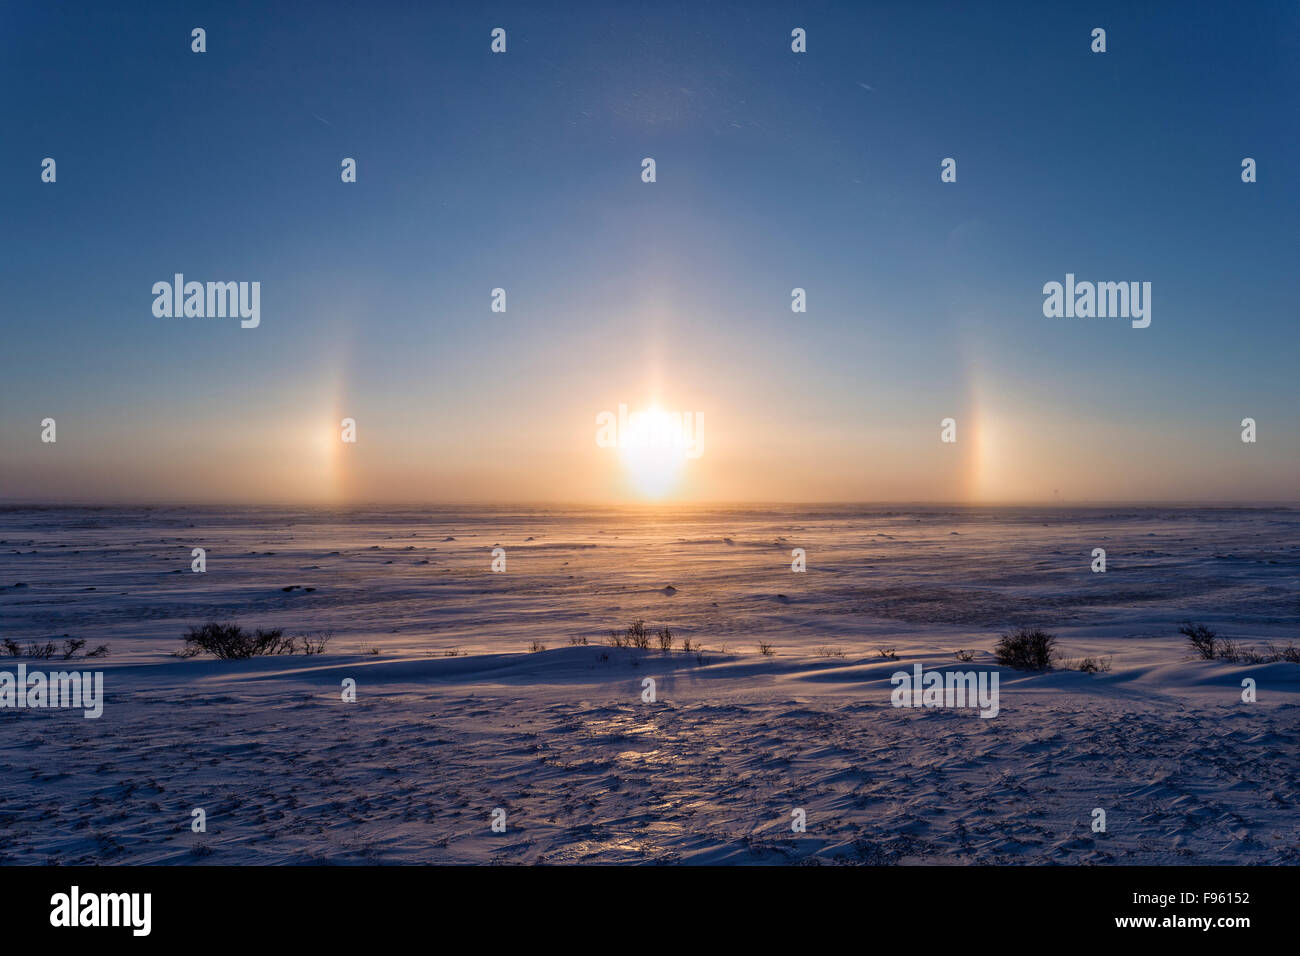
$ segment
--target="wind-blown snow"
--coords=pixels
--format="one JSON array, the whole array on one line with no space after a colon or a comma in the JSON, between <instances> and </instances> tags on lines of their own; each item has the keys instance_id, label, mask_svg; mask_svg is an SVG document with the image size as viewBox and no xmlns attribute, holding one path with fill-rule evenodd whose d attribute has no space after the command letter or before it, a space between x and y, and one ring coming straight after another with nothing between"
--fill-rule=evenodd
<instances>
[{"instance_id":1,"label":"wind-blown snow","mask_svg":"<svg viewBox=\"0 0 1300 956\"><path fill-rule=\"evenodd\" d=\"M827 509L656 512L148 510L0 510L0 637L110 644L110 657L77 666L105 670L105 716L89 721L73 710L0 710L0 862L834 862L1295 863L1298 855L1300 665L1192 661L1175 625L1190 618L1251 646L1300 641L1300 516L1285 510L882 511ZM212 618L334 635L326 654L226 662L171 658L187 626ZM928 668L999 672L1000 714L986 721L971 710L893 708L890 675L919 663ZM997 667L990 652L1000 630L1027 623L1056 632L1068 657L1110 656L1111 672L1025 674ZM675 651L602 647L610 631L637 619L674 630ZM190 572L191 548L207 548L207 573ZM190 832L191 809L207 811L207 833ZM1094 547L1107 549L1107 572L1089 571ZM791 833L791 809L806 810L807 833ZM807 550L807 573L790 571L794 547ZM508 813L504 835L488 828L495 807ZM1258 702L1242 703L1242 678L1256 681ZM343 678L357 681L357 702L339 699ZM1107 832L1091 832L1093 808L1106 810ZM506 549L507 571L490 570L495 546ZM656 703L642 702L644 678L656 680ZM702 655L680 651L683 638L708 648Z\"/></svg>"}]
</instances>

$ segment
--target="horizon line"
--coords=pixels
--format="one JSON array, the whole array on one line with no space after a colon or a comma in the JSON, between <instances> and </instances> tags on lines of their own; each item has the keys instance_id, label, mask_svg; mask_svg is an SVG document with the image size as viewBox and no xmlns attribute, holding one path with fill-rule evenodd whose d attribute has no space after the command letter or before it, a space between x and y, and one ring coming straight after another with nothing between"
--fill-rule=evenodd
<instances>
[{"instance_id":1,"label":"horizon line","mask_svg":"<svg viewBox=\"0 0 1300 956\"><path fill-rule=\"evenodd\" d=\"M150 502L129 500L88 501L76 500L41 502L0 498L0 510L102 509L135 509L152 510L161 508L226 509L280 508L314 510L411 509L445 509L614 510L654 510L728 508L732 509L785 508L827 508L1016 509L1139 508L1247 510L1289 510L1300 506L1300 499L1282 499L1249 503L1218 499L1095 499L1072 501L1011 501L959 502L940 500L839 500L803 501L764 500L639 501L591 502L549 500L515 501L438 500L336 502L273 500L259 502L173 499Z\"/></svg>"}]
</instances>

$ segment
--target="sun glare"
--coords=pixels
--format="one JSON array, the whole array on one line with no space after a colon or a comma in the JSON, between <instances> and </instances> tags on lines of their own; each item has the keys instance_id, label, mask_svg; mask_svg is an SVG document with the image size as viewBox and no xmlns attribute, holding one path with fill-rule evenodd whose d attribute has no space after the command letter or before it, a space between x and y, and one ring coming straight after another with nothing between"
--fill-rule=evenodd
<instances>
[{"instance_id":1,"label":"sun glare","mask_svg":"<svg viewBox=\"0 0 1300 956\"><path fill-rule=\"evenodd\" d=\"M686 450L681 440L681 422L656 406L630 417L626 432L626 440L621 442L620 453L629 484L636 493L647 498L662 498L671 493L680 481L687 457Z\"/></svg>"}]
</instances>

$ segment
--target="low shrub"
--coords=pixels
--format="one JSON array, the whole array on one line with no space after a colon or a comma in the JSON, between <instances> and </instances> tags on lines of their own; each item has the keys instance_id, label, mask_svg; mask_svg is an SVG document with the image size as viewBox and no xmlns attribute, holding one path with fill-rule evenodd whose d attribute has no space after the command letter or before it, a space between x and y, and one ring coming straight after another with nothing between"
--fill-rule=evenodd
<instances>
[{"instance_id":1,"label":"low shrub","mask_svg":"<svg viewBox=\"0 0 1300 956\"><path fill-rule=\"evenodd\" d=\"M1212 660L1216 658L1221 650L1217 633L1213 630L1204 625L1185 622L1178 629L1179 633L1185 635L1193 651L1203 660Z\"/></svg>"},{"instance_id":2,"label":"low shrub","mask_svg":"<svg viewBox=\"0 0 1300 956\"><path fill-rule=\"evenodd\" d=\"M1002 635L994 649L994 654L999 664L1021 670L1038 671L1050 669L1056 654L1056 636L1037 628L1020 628Z\"/></svg>"},{"instance_id":3,"label":"low shrub","mask_svg":"<svg viewBox=\"0 0 1300 956\"><path fill-rule=\"evenodd\" d=\"M294 638L286 638L281 629L247 631L232 622L210 621L202 625L191 627L184 639L184 656L196 656L200 653L209 653L221 660L244 659L256 656L287 654L294 653Z\"/></svg>"}]
</instances>

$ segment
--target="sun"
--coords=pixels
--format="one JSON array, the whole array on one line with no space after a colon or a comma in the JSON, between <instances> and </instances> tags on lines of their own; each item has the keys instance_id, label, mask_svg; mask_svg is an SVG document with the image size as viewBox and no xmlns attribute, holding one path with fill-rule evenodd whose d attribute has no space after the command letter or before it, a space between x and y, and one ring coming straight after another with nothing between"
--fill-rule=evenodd
<instances>
[{"instance_id":1,"label":"sun","mask_svg":"<svg viewBox=\"0 0 1300 956\"><path fill-rule=\"evenodd\" d=\"M625 431L620 437L620 456L627 474L628 484L641 496L654 499L663 498L672 492L681 481L688 453L682 439L680 416L669 415L657 406L652 407L630 416Z\"/></svg>"}]
</instances>

